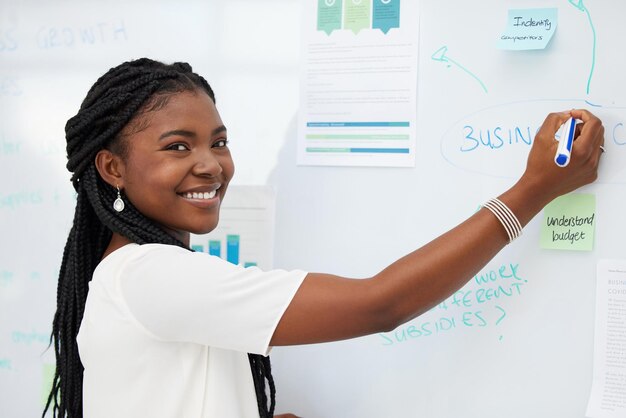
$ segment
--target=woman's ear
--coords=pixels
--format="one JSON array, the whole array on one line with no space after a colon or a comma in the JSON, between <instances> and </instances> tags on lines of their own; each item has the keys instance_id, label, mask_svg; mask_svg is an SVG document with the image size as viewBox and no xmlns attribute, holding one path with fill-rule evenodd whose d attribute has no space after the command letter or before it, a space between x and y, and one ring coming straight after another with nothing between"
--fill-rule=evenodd
<instances>
[{"instance_id":1,"label":"woman's ear","mask_svg":"<svg viewBox=\"0 0 626 418\"><path fill-rule=\"evenodd\" d=\"M124 164L120 156L117 155L106 149L103 149L98 152L95 158L95 166L102 179L114 188L118 187L122 189L124 188L123 174L124 170Z\"/></svg>"}]
</instances>

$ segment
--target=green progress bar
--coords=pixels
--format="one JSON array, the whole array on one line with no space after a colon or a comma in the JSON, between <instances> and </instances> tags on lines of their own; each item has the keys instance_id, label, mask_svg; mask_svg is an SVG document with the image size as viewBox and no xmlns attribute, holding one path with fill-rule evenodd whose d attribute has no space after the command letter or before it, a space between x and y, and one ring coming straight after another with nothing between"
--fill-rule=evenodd
<instances>
[{"instance_id":1,"label":"green progress bar","mask_svg":"<svg viewBox=\"0 0 626 418\"><path fill-rule=\"evenodd\" d=\"M315 134L308 134L305 139L324 139L351 140L408 140L410 135L394 134L368 135L344 134L339 134L335 135L329 134L325 135Z\"/></svg>"}]
</instances>

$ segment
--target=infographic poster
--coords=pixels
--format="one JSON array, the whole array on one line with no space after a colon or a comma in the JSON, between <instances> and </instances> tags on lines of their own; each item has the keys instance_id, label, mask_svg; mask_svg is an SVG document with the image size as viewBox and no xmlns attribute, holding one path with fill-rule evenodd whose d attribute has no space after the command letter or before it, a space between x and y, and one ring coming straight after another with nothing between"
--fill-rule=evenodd
<instances>
[{"instance_id":1,"label":"infographic poster","mask_svg":"<svg viewBox=\"0 0 626 418\"><path fill-rule=\"evenodd\" d=\"M298 165L364 166L383 166L410 167L415 165L418 29L419 20L417 2L393 0L319 0L305 3L303 16L300 91L300 111L298 125Z\"/></svg>"}]
</instances>

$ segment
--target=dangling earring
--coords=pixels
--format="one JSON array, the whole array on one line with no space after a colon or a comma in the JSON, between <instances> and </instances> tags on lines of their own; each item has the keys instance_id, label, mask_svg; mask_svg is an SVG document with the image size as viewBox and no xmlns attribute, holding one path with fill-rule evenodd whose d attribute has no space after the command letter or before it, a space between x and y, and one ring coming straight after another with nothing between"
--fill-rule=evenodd
<instances>
[{"instance_id":1,"label":"dangling earring","mask_svg":"<svg viewBox=\"0 0 626 418\"><path fill-rule=\"evenodd\" d=\"M123 211L125 206L124 202L121 197L119 186L116 185L117 191L117 197L114 202L113 205L114 210L118 212L122 212Z\"/></svg>"}]
</instances>

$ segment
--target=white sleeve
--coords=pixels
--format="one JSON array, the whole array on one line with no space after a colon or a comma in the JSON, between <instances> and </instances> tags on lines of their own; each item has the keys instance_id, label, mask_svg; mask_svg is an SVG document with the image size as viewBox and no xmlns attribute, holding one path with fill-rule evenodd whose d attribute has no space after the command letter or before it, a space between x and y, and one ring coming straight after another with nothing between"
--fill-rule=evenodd
<instances>
[{"instance_id":1,"label":"white sleeve","mask_svg":"<svg viewBox=\"0 0 626 418\"><path fill-rule=\"evenodd\" d=\"M302 270L291 271L275 270L264 272L255 267L244 268L205 253L192 252L179 247L156 244L140 245L135 254L127 260L118 277L120 292L132 315L151 334L160 340L190 342L239 351L266 355L269 350L269 342L280 319L306 275Z\"/></svg>"}]
</instances>

